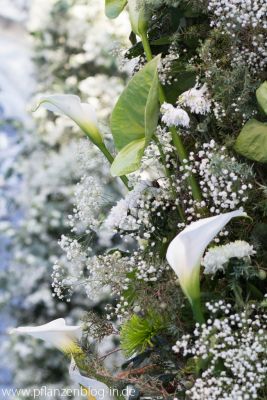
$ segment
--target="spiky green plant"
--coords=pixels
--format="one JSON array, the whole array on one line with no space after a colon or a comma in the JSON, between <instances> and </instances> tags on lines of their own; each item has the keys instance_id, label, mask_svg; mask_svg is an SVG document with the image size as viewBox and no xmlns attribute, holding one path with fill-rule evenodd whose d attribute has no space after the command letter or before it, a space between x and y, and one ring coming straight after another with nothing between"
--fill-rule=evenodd
<instances>
[{"instance_id":1,"label":"spiky green plant","mask_svg":"<svg viewBox=\"0 0 267 400\"><path fill-rule=\"evenodd\" d=\"M149 310L145 316L134 315L122 326L121 333L121 346L127 357L129 357L136 353L145 351L149 347L153 347L152 339L164 330L165 330L167 325L165 319L162 315L157 312L153 310Z\"/></svg>"}]
</instances>

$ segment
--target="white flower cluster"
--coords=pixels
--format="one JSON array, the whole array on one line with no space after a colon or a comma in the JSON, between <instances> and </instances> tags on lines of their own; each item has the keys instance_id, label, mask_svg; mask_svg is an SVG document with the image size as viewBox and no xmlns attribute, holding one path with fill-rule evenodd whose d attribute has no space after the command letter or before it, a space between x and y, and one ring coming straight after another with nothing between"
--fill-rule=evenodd
<instances>
[{"instance_id":1,"label":"white flower cluster","mask_svg":"<svg viewBox=\"0 0 267 400\"><path fill-rule=\"evenodd\" d=\"M65 300L70 303L74 289L74 285L77 284L78 278L82 272L80 270L76 277L75 275L70 275L69 270L73 268L74 263L68 263L66 259L58 260L54 263L53 267L53 271L51 275L52 281L51 286L53 290L52 297L56 297L60 300ZM68 274L66 274L69 265L71 265L68 271Z\"/></svg>"},{"instance_id":2,"label":"white flower cluster","mask_svg":"<svg viewBox=\"0 0 267 400\"><path fill-rule=\"evenodd\" d=\"M136 277L138 280L142 280L145 282L156 282L165 270L168 270L169 268L167 264L162 262L163 261L157 262L154 261L156 260L145 260L144 257L137 252L135 252L133 256L130 258L130 262L135 266L136 273Z\"/></svg>"},{"instance_id":3,"label":"white flower cluster","mask_svg":"<svg viewBox=\"0 0 267 400\"><path fill-rule=\"evenodd\" d=\"M154 238L152 237L157 236L157 231L159 228L158 224L152 222L152 214L159 220L164 220L164 214L167 210L167 209L172 207L170 202L171 196L170 192L164 188L156 188L151 186L149 191L143 192L138 200L136 209L130 211L132 216L135 212L136 222L139 228L136 234L132 234L132 236L139 240L142 239L148 240ZM151 242L152 248L154 242ZM140 234L143 230L143 232L140 236Z\"/></svg>"},{"instance_id":4,"label":"white flower cluster","mask_svg":"<svg viewBox=\"0 0 267 400\"><path fill-rule=\"evenodd\" d=\"M115 316L121 319L124 316L128 315L128 306L130 305L125 299L122 293L131 288L131 279L129 278L129 274L135 274L136 280L142 280L145 282L155 282L167 267L165 263L162 263L152 259L147 261L136 251L131 257L122 257L121 253L118 251L108 255L96 256L88 259L86 264L87 266L88 278L84 279L84 286L89 299L95 298L99 298L101 294L109 292L116 300L116 306L106 305L107 317L109 320Z\"/></svg>"},{"instance_id":5,"label":"white flower cluster","mask_svg":"<svg viewBox=\"0 0 267 400\"><path fill-rule=\"evenodd\" d=\"M211 214L216 215L229 210L233 210L239 208L243 208L244 203L248 200L248 192L252 187L251 183L246 182L248 179L249 171L243 171L242 164L238 164L234 157L230 158L226 151L225 147L219 147L213 139L208 143L204 143L201 150L196 153L190 151L189 160L184 160L183 165L179 168L183 174L181 179L186 180L190 173L196 174L200 177L199 182L203 198L201 205L203 207L208 207ZM195 203L192 199L186 200L185 198L184 202L187 207L185 211L188 216L189 221L194 218ZM222 231L220 235L224 235L227 231Z\"/></svg>"},{"instance_id":6,"label":"white flower cluster","mask_svg":"<svg viewBox=\"0 0 267 400\"><path fill-rule=\"evenodd\" d=\"M151 182L155 181L159 182L160 186L164 186L165 176L165 171L161 159L162 156L159 149L159 145L154 142L152 142L146 147L144 156L142 159L140 170L140 174L135 174L134 176L138 182L140 180L139 175L143 179L145 179ZM165 164L167 168L170 166L171 159L174 148L172 142L172 138L170 133L167 127L162 127L158 124L157 131L157 137L159 141L160 145L163 150L165 154L164 158L165 160Z\"/></svg>"},{"instance_id":7,"label":"white flower cluster","mask_svg":"<svg viewBox=\"0 0 267 400\"><path fill-rule=\"evenodd\" d=\"M129 257L123 257L119 251L113 252L115 253L96 256L87 259L86 265L88 278L84 280L84 287L89 299L98 298L104 293L108 291L114 296L119 296L120 292L128 289L128 281L126 276L128 272L131 272L133 266L129 264Z\"/></svg>"},{"instance_id":8,"label":"white flower cluster","mask_svg":"<svg viewBox=\"0 0 267 400\"><path fill-rule=\"evenodd\" d=\"M73 215L69 215L69 221L72 228L72 232L78 232L77 221L89 234L89 230L99 227L101 221L99 217L100 212L103 205L103 191L100 185L98 180L91 176L83 176L78 184L77 184L75 192L75 206L73 210Z\"/></svg>"},{"instance_id":9,"label":"white flower cluster","mask_svg":"<svg viewBox=\"0 0 267 400\"><path fill-rule=\"evenodd\" d=\"M236 43L232 50L234 55L233 62L236 63L245 62L252 70L265 69L267 62L267 43L266 39L267 25L267 4L265 0L209 0L208 7L209 11L213 12L214 18L211 23L211 26L215 26L230 36Z\"/></svg>"},{"instance_id":10,"label":"white flower cluster","mask_svg":"<svg viewBox=\"0 0 267 400\"><path fill-rule=\"evenodd\" d=\"M204 266L204 273L207 274L215 275L217 271L225 271L227 264L231 258L238 258L243 259L248 258L248 259L256 253L252 245L251 245L245 241L237 240L237 241L229 243L225 245L213 247L208 250L204 257L202 261L202 265Z\"/></svg>"},{"instance_id":11,"label":"white flower cluster","mask_svg":"<svg viewBox=\"0 0 267 400\"><path fill-rule=\"evenodd\" d=\"M172 69L173 63L175 60L179 59L179 51L176 45L175 44L171 44L170 48L169 46L168 54L163 57L161 57L160 62L158 68L159 79L161 83L165 86L167 85L171 85L172 83L177 81L177 78L173 79L172 73Z\"/></svg>"},{"instance_id":12,"label":"white flower cluster","mask_svg":"<svg viewBox=\"0 0 267 400\"><path fill-rule=\"evenodd\" d=\"M107 310L109 319L115 316L121 318L126 315L128 312L122 292L128 290L131 286L131 281L128 274L134 274L136 280L147 282L156 282L163 272L169 268L166 264L153 258L145 260L143 256L138 252L134 252L133 256L127 256L123 257L119 251L109 254L94 256L90 256L91 248L85 250L81 244L75 239L71 239L63 235L59 243L61 247L65 252L67 256L56 261L53 267L52 277L53 281L52 285L55 295L61 300L65 299L69 302L72 294L78 288L83 288L89 299L95 301L101 298L108 293L116 299L116 307L108 305Z\"/></svg>"},{"instance_id":13,"label":"white flower cluster","mask_svg":"<svg viewBox=\"0 0 267 400\"><path fill-rule=\"evenodd\" d=\"M176 206L172 206L170 201L172 196L167 183L164 173L160 179L159 175L156 179L156 185L154 186L152 181L143 181L137 180L133 190L127 195L125 199L120 200L113 208L104 225L114 229L114 231L120 233L121 237L129 236L139 241L141 249L143 240L152 240L151 245L154 246L153 237L157 235L158 224L152 221L153 217L163 222L164 218L164 213L169 209L173 207L176 209ZM141 174L150 175L148 170L143 170ZM146 151L146 153L151 150L151 146ZM154 169L153 173L158 173L158 171ZM155 158L153 161L153 167L155 163Z\"/></svg>"},{"instance_id":14,"label":"white flower cluster","mask_svg":"<svg viewBox=\"0 0 267 400\"><path fill-rule=\"evenodd\" d=\"M186 111L179 107L175 107L171 104L165 102L161 107L161 113L163 114L162 119L162 120L168 127L175 126L181 126L186 128L189 127L190 121L189 115L188 115Z\"/></svg>"},{"instance_id":15,"label":"white flower cluster","mask_svg":"<svg viewBox=\"0 0 267 400\"><path fill-rule=\"evenodd\" d=\"M130 304L133 308L141 310L138 304L133 305L125 301L125 296L121 293L135 286L131 286L131 279L127 276L130 272L131 274L135 273L136 280L147 282L156 282L160 277L164 271L169 269L168 265L159 260L152 259L146 260L144 258L139 252L134 252L133 256L121 258L121 266L122 276L118 275L116 263L115 266L115 271L113 267L113 274L110 274L108 283L112 288L112 295L117 299L115 307L108 304L105 309L107 313L107 319L110 319L116 316L117 318L121 319L129 314L128 307ZM117 277L114 283L114 278L117 273Z\"/></svg>"},{"instance_id":16,"label":"white flower cluster","mask_svg":"<svg viewBox=\"0 0 267 400\"><path fill-rule=\"evenodd\" d=\"M159 143L152 142L147 147L139 171L129 176L129 180L133 190L127 194L125 198L119 201L113 208L104 223L104 227L112 229L126 239L129 236L139 241L140 248L144 247L143 242L149 241L152 248L155 244L154 240L162 235L161 227L166 223L166 216L170 212L177 212L180 200L178 195L176 197L175 188L170 186L172 183L166 175L166 172L160 162L162 156L164 157L163 161L167 169L172 167L176 168L176 160L173 156L174 147L171 143L171 136L167 129L158 127L157 131L158 135ZM160 153L159 147L164 149L164 156Z\"/></svg>"},{"instance_id":17,"label":"white flower cluster","mask_svg":"<svg viewBox=\"0 0 267 400\"><path fill-rule=\"evenodd\" d=\"M76 264L77 263L79 259L81 263L84 263L86 255L85 254L82 249L82 245L75 239L72 239L62 234L59 244L62 250L64 250L66 254L67 259L70 261L75 260Z\"/></svg>"},{"instance_id":18,"label":"white flower cluster","mask_svg":"<svg viewBox=\"0 0 267 400\"><path fill-rule=\"evenodd\" d=\"M259 393L265 382L267 370L267 315L261 311L257 311L255 305L251 305L249 309L240 313L231 313L232 309L231 305L219 301L213 305L208 302L207 306L212 316L206 323L201 325L197 324L192 336L188 335L184 335L176 344L173 348L174 352L178 353L182 352L184 356L192 356L207 362L208 366L199 378L197 378L192 388L186 392L190 399L195 400L203 399L216 400L235 400L240 399L244 400L259 399ZM222 313L221 317L217 316L218 312Z\"/></svg>"},{"instance_id":19,"label":"white flower cluster","mask_svg":"<svg viewBox=\"0 0 267 400\"><path fill-rule=\"evenodd\" d=\"M191 112L196 114L205 115L210 112L211 108L211 102L207 86L205 83L202 87L200 87L196 86L185 92L180 95L178 99L178 105L182 105L186 107L188 107Z\"/></svg>"},{"instance_id":20,"label":"white flower cluster","mask_svg":"<svg viewBox=\"0 0 267 400\"><path fill-rule=\"evenodd\" d=\"M171 104L164 102L161 107L162 120L168 127L173 126L180 126L188 128L190 123L190 119L187 112L180 107L182 106L188 108L190 112L195 114L204 115L208 114L211 110L211 106L212 104L206 83L200 87L198 83L196 86L181 94L177 101L177 106L175 107Z\"/></svg>"},{"instance_id":21,"label":"white flower cluster","mask_svg":"<svg viewBox=\"0 0 267 400\"><path fill-rule=\"evenodd\" d=\"M55 261L53 267L53 271L51 275L52 279L53 296L57 297L61 300L65 299L70 303L70 298L74 290L75 286L80 284L80 282L83 278L84 270L86 267L86 263L88 255L91 249L90 248L84 249L81 243L79 243L77 239L73 239L62 234L59 245L64 252L63 256Z\"/></svg>"},{"instance_id":22,"label":"white flower cluster","mask_svg":"<svg viewBox=\"0 0 267 400\"><path fill-rule=\"evenodd\" d=\"M123 199L119 200L115 206L111 210L107 218L104 223L104 226L108 228L116 231L121 229L128 230L138 229L138 225L136 223L136 219L130 214L130 210L134 209L137 206L140 195L141 196L142 192L146 190L149 186L149 182L145 181L140 181Z\"/></svg>"}]
</instances>

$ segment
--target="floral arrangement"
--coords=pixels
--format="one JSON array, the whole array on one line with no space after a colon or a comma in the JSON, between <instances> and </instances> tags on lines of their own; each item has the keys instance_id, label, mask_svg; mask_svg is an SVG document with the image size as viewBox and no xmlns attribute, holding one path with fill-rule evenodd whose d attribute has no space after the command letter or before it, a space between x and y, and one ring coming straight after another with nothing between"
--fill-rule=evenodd
<instances>
[{"instance_id":1,"label":"floral arrangement","mask_svg":"<svg viewBox=\"0 0 267 400\"><path fill-rule=\"evenodd\" d=\"M11 136L7 148L3 147L0 158L2 179L5 184L1 189L1 213L0 234L8 239L9 260L7 268L1 268L0 273L1 290L0 307L1 313L8 315L13 325L39 325L59 317L68 316L68 323L74 325L81 319L85 309L99 308L98 303L88 301L86 294L79 292L71 304L52 296L51 276L54 260L65 257L57 243L60 236L69 232L68 215L72 212L77 183L85 176L89 176L98 184L105 183L105 196L112 205L121 195L121 187L109 174L109 167L95 147L91 145L79 130L64 117L56 116L44 110L35 113L31 112L34 102L33 94L26 124L13 123L18 133ZM71 1L59 0L31 1L28 28L32 41L33 66L37 80L35 84L37 92L71 91L93 104L105 130L106 120L123 88L127 73L119 71L114 59L112 48L117 46L116 42L124 43L129 25L128 20L116 20L116 25L105 17L103 4L98 4L94 1L82 0ZM64 362L64 355L54 351L52 345L46 343L33 350L32 337L9 336L2 327L0 351L2 358L1 367L10 369L10 378L14 387L28 390L45 385L47 389L64 388L70 384L69 374ZM93 249L105 248L109 244L111 235L105 235L103 231L100 236L95 235ZM105 25L107 32L105 37L95 37L94 32L99 25ZM113 341L107 340L104 351L112 350ZM96 48L96 52L92 54L91 47L83 47L85 42ZM11 96L10 101L14 111L14 97ZM53 398L58 399L62 398L57 392ZM22 81L25 73L21 70ZM41 399L47 398L43 392ZM6 102L10 99L4 96Z\"/></svg>"},{"instance_id":2,"label":"floral arrangement","mask_svg":"<svg viewBox=\"0 0 267 400\"><path fill-rule=\"evenodd\" d=\"M69 233L61 235L59 244L65 256L54 261L52 280L54 295L70 303L83 289L89 300L104 299L102 313L86 312L80 325L69 325L61 318L40 326L15 328L13 332L45 340L70 357L70 377L85 389L88 399L237 399L267 399L266 292L266 242L267 232L266 213L267 109L266 2L262 0L251 1L233 0L158 0L105 0L107 18L114 19L127 7L131 24L131 47L125 52L122 63L132 75L114 107L110 119L111 137L105 135L92 104L82 102L77 95L60 93L41 95L35 109L44 108L70 119L87 137L92 147L105 157L110 165L109 174L126 188L124 196L111 207L104 190L105 179L96 182L91 176L85 175L76 188L74 210L69 216ZM109 246L94 248L94 238L100 231L111 234ZM113 350L103 355L99 355L99 349L106 337L113 337L118 341ZM125 356L120 365L110 366L106 360L117 351Z\"/></svg>"}]
</instances>

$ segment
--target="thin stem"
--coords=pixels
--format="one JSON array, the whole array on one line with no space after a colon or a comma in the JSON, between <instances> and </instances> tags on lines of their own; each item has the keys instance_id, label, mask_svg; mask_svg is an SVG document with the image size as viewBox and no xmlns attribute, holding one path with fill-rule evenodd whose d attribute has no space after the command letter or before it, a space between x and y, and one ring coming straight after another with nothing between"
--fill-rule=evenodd
<instances>
[{"instance_id":1,"label":"thin stem","mask_svg":"<svg viewBox=\"0 0 267 400\"><path fill-rule=\"evenodd\" d=\"M175 127L171 127L170 130L172 137L173 143L176 149L180 162L188 158L187 152L184 146L178 131ZM188 182L192 190L193 199L199 202L203 199L202 198L201 192L198 184L194 176L195 175L190 174L188 178ZM146 32L141 37L144 49L146 55L147 61L152 61L153 57L149 41ZM159 98L161 105L166 101L166 97L162 86L159 82Z\"/></svg>"},{"instance_id":2,"label":"thin stem","mask_svg":"<svg viewBox=\"0 0 267 400\"><path fill-rule=\"evenodd\" d=\"M172 139L176 149L179 158L181 163L183 163L183 160L187 160L188 156L183 144L181 138L179 134L174 127L170 127L170 131L172 135ZM201 192L198 184L194 176L190 173L188 178L188 182L192 190L192 194L195 201L201 202L202 198Z\"/></svg>"},{"instance_id":3,"label":"thin stem","mask_svg":"<svg viewBox=\"0 0 267 400\"><path fill-rule=\"evenodd\" d=\"M141 38L144 50L146 55L147 61L151 61L153 58L153 56L150 45L146 32L144 32L141 36Z\"/></svg>"},{"instance_id":4,"label":"thin stem","mask_svg":"<svg viewBox=\"0 0 267 400\"><path fill-rule=\"evenodd\" d=\"M103 361L104 360L111 355L117 352L122 351L122 350L121 348L118 348L114 349L110 351L100 358L100 361Z\"/></svg>"},{"instance_id":5,"label":"thin stem","mask_svg":"<svg viewBox=\"0 0 267 400\"><path fill-rule=\"evenodd\" d=\"M168 178L170 182L171 190L174 197L174 198L176 197L176 193L173 186L173 180L170 172L164 163L164 165L165 173ZM162 160L166 162L166 158L160 142L156 136L153 137L153 138L156 143L160 153ZM178 212L182 221L185 222L185 217L184 212L181 206L178 204L177 206Z\"/></svg>"},{"instance_id":6,"label":"thin stem","mask_svg":"<svg viewBox=\"0 0 267 400\"><path fill-rule=\"evenodd\" d=\"M102 145L104 146L99 147L102 152L109 162L111 164L113 163L114 159L114 158L110 153L104 144ZM127 177L123 175L119 177L128 190L130 190L128 185L128 181Z\"/></svg>"}]
</instances>

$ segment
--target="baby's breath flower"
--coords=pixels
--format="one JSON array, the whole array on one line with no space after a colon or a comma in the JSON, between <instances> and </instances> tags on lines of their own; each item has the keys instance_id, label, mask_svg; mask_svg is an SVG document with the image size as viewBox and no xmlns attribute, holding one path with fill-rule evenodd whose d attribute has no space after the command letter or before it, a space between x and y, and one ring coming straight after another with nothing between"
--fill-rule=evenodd
<instances>
[{"instance_id":1,"label":"baby's breath flower","mask_svg":"<svg viewBox=\"0 0 267 400\"><path fill-rule=\"evenodd\" d=\"M233 313L231 305L220 301L214 304L209 303L205 304L212 315L206 324L201 325L197 324L192 335L184 335L176 344L173 348L174 353L181 353L185 356L191 356L197 359L207 360L207 367L200 377L196 379L192 388L186 392L189 399L196 400L202 399L217 400L258 399L260 390L264 386L267 372L267 315L262 311L252 314L255 307L253 304L246 310L240 313Z\"/></svg>"},{"instance_id":2,"label":"baby's breath flower","mask_svg":"<svg viewBox=\"0 0 267 400\"><path fill-rule=\"evenodd\" d=\"M267 44L266 39L267 21L266 17L267 11L267 4L265 0L208 0L208 10L213 14L211 22L211 26L220 29L224 35L228 35L232 40L233 44L230 50L232 54L232 64L237 65L244 64L249 67L252 72L265 69L267 62Z\"/></svg>"},{"instance_id":3,"label":"baby's breath flower","mask_svg":"<svg viewBox=\"0 0 267 400\"><path fill-rule=\"evenodd\" d=\"M69 216L70 223L73 232L75 232L82 227L87 230L92 229L98 228L101 222L99 215L101 209L103 205L103 192L102 188L97 180L91 176L84 176L78 184L77 183L75 194L75 206L73 210L73 215ZM76 226L79 225L79 228Z\"/></svg>"},{"instance_id":4,"label":"baby's breath flower","mask_svg":"<svg viewBox=\"0 0 267 400\"><path fill-rule=\"evenodd\" d=\"M142 181L136 185L126 196L126 197L118 201L116 205L112 208L107 218L104 223L104 226L110 229L126 229L124 230L131 229L138 229L134 219L129 216L129 211L137 206L138 200L142 193L149 185L149 183L145 181Z\"/></svg>"}]
</instances>

